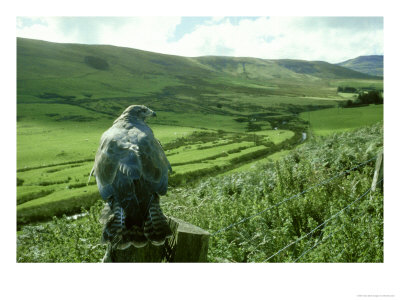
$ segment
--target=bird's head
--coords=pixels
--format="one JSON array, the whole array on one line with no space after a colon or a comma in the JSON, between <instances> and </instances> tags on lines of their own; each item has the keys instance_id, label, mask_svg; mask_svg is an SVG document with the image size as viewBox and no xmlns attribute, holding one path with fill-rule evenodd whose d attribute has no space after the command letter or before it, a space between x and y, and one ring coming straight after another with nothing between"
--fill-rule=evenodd
<instances>
[{"instance_id":1,"label":"bird's head","mask_svg":"<svg viewBox=\"0 0 400 300\"><path fill-rule=\"evenodd\" d=\"M143 121L150 117L152 117L156 116L156 113L150 109L143 105L132 105L125 109L125 110L122 114L117 120L122 118L132 120L139 120Z\"/></svg>"}]
</instances>

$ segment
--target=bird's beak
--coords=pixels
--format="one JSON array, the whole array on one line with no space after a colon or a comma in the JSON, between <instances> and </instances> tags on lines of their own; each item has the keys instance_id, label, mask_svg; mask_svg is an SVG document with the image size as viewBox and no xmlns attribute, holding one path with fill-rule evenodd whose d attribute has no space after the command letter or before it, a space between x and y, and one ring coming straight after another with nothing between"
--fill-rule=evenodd
<instances>
[{"instance_id":1,"label":"bird's beak","mask_svg":"<svg viewBox=\"0 0 400 300\"><path fill-rule=\"evenodd\" d=\"M156 117L157 116L156 112L153 111L151 115L151 117Z\"/></svg>"}]
</instances>

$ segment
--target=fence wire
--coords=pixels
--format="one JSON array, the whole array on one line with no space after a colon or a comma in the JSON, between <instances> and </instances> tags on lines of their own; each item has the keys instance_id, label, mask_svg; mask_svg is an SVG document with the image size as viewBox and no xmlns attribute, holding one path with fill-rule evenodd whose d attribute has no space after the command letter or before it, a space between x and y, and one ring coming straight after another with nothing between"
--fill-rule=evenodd
<instances>
[{"instance_id":1,"label":"fence wire","mask_svg":"<svg viewBox=\"0 0 400 300\"><path fill-rule=\"evenodd\" d=\"M296 262L313 249L323 242L329 239L333 234L342 229L343 229L344 225L344 224L339 228L330 233L327 237L322 239L317 242L310 248L304 251L294 262Z\"/></svg>"},{"instance_id":2,"label":"fence wire","mask_svg":"<svg viewBox=\"0 0 400 300\"><path fill-rule=\"evenodd\" d=\"M246 221L264 213L265 212L279 206L284 203L293 199L297 198L306 193L316 188L324 185L337 178L349 173L354 170L376 159L377 155L372 158L364 162L359 164L352 168L341 172L315 185L304 190L303 191L288 198L286 198L279 202L259 212L244 218L238 221L220 229L215 232L210 235L213 236L228 230Z\"/></svg>"},{"instance_id":3,"label":"fence wire","mask_svg":"<svg viewBox=\"0 0 400 300\"><path fill-rule=\"evenodd\" d=\"M302 253L294 262L296 262L300 259L306 254L316 247L320 244L327 240L331 237L337 232L343 229L344 225L344 224L339 228L330 233L327 237L320 240L316 243L310 248ZM357 218L363 215L364 214L358 214L358 215L352 218L352 222L353 221ZM376 184L378 184L384 180L382 179ZM345 250L343 248L343 250L339 255Z\"/></svg>"},{"instance_id":4,"label":"fence wire","mask_svg":"<svg viewBox=\"0 0 400 300\"><path fill-rule=\"evenodd\" d=\"M297 243L308 236L314 232L319 228L323 226L330 221L338 216L355 203L361 199L371 191L371 187L355 200L338 212L322 223L320 224L308 233L305 235L290 243L269 257L265 260L262 262L266 262L291 246ZM378 182L378 183L382 182L383 178Z\"/></svg>"}]
</instances>

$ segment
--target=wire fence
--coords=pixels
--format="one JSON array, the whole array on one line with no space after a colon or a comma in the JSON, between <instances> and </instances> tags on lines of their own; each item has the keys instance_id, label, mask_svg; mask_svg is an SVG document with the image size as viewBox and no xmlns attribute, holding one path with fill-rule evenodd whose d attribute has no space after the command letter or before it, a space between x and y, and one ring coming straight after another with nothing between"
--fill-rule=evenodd
<instances>
[{"instance_id":1,"label":"wire fence","mask_svg":"<svg viewBox=\"0 0 400 300\"><path fill-rule=\"evenodd\" d=\"M326 237L322 239L317 242L310 248L306 250L298 257L297 258L294 262L296 262L300 259L305 255L315 248L320 244L328 239L333 236L333 234L342 229L343 229L344 225L344 224L339 228L337 229L332 232Z\"/></svg>"},{"instance_id":2,"label":"wire fence","mask_svg":"<svg viewBox=\"0 0 400 300\"><path fill-rule=\"evenodd\" d=\"M265 260L262 262L266 262L291 246L297 243L308 236L314 232L319 228L323 226L330 221L338 216L355 203L361 199L371 191L371 188L370 188L366 191L360 196L355 200L335 214L317 226L315 228L305 235L290 243L269 257Z\"/></svg>"},{"instance_id":3,"label":"wire fence","mask_svg":"<svg viewBox=\"0 0 400 300\"><path fill-rule=\"evenodd\" d=\"M341 227L336 229L329 234L329 235L315 243L312 247L306 250L298 257L296 259L294 262L296 262L313 249L315 248L322 243L330 238L337 232L343 229L345 224L341 224L343 225ZM353 221L357 218L363 215L364 214L359 214L351 219ZM355 202L359 200L366 195L364 193L363 195L358 198L360 199L356 199L355 201L352 202ZM382 178L378 183L378 184L384 180ZM366 192L371 192L371 187L370 189ZM322 234L324 232L321 232L321 236Z\"/></svg>"},{"instance_id":4,"label":"wire fence","mask_svg":"<svg viewBox=\"0 0 400 300\"><path fill-rule=\"evenodd\" d=\"M211 234L211 236L214 236L230 229L234 227L266 212L281 205L286 202L299 197L304 194L310 191L326 184L341 176L345 175L358 168L369 163L377 158L377 155L372 158L359 164L352 168L338 173L335 175L323 181L322 181L315 185L308 188L297 194L293 195L290 197L286 198L279 202L259 212L244 218L238 221L220 229Z\"/></svg>"}]
</instances>

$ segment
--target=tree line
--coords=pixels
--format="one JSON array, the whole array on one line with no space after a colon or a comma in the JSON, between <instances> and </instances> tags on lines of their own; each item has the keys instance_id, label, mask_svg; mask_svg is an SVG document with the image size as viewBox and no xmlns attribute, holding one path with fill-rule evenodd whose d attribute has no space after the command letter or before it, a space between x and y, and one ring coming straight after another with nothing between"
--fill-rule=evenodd
<instances>
[{"instance_id":1,"label":"tree line","mask_svg":"<svg viewBox=\"0 0 400 300\"><path fill-rule=\"evenodd\" d=\"M348 100L340 105L343 107L348 107L363 106L371 104L383 104L383 96L382 92L373 90L366 93L365 92L359 93L356 99L354 100Z\"/></svg>"}]
</instances>

